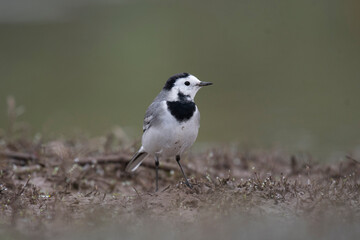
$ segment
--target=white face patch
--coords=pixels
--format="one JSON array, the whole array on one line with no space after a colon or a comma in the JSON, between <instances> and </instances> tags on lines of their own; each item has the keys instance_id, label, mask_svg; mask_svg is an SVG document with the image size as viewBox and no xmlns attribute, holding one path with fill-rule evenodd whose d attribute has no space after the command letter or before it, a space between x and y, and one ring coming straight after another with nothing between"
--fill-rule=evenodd
<instances>
[{"instance_id":1,"label":"white face patch","mask_svg":"<svg viewBox=\"0 0 360 240\"><path fill-rule=\"evenodd\" d=\"M201 81L194 76L192 75L187 76L189 77L181 78L177 79L173 87L172 87L168 96L168 101L178 101L180 97L178 96L184 96L184 100L185 99L189 101L193 101L194 99L196 94L201 87L199 85Z\"/></svg>"}]
</instances>

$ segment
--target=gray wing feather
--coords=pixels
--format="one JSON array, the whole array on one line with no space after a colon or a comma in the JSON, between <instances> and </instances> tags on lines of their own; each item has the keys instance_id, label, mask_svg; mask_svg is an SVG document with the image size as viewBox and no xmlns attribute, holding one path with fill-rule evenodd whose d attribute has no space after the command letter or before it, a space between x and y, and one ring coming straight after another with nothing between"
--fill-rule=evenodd
<instances>
[{"instance_id":1,"label":"gray wing feather","mask_svg":"<svg viewBox=\"0 0 360 240\"><path fill-rule=\"evenodd\" d=\"M163 113L164 109L162 105L166 95L165 94L167 93L161 92L155 99L153 103L149 106L146 112L144 119L143 128L143 132L147 131L150 127L159 124L161 121L161 114ZM139 167L143 160L147 157L148 153L144 151L143 147L141 147L137 153L136 153L128 164L125 170L128 172L130 172L134 171Z\"/></svg>"},{"instance_id":2,"label":"gray wing feather","mask_svg":"<svg viewBox=\"0 0 360 240\"><path fill-rule=\"evenodd\" d=\"M150 128L150 127L158 124L161 120L161 118L160 117L164 110L162 106L163 102L161 101L159 102L153 102L148 108L145 115L144 119L143 128L143 132L144 132Z\"/></svg>"}]
</instances>

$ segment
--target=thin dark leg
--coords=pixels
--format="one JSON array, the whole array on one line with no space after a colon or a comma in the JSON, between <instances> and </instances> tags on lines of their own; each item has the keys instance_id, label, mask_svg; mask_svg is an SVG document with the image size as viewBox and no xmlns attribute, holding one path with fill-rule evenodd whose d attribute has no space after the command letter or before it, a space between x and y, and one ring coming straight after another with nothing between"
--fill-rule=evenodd
<instances>
[{"instance_id":1,"label":"thin dark leg","mask_svg":"<svg viewBox=\"0 0 360 240\"><path fill-rule=\"evenodd\" d=\"M158 175L159 161L158 157L156 155L155 159L156 173L156 190L155 190L157 193L158 189Z\"/></svg>"},{"instance_id":2,"label":"thin dark leg","mask_svg":"<svg viewBox=\"0 0 360 240\"><path fill-rule=\"evenodd\" d=\"M182 173L185 180L185 184L191 189L194 187L189 183L185 173L180 163L180 155L177 155L176 158L176 160L180 168Z\"/></svg>"}]
</instances>

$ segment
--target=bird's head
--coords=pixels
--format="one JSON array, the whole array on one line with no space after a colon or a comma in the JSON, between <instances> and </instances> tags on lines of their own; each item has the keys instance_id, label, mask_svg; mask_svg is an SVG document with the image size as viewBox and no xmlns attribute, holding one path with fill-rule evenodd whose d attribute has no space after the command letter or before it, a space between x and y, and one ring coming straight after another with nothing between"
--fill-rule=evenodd
<instances>
[{"instance_id":1,"label":"bird's head","mask_svg":"<svg viewBox=\"0 0 360 240\"><path fill-rule=\"evenodd\" d=\"M194 76L190 74L186 73L180 73L170 77L167 81L163 89L163 91L167 91L168 93L168 101L193 101L197 92L201 87L206 86L212 85L212 83L208 82L203 82L198 79Z\"/></svg>"}]
</instances>

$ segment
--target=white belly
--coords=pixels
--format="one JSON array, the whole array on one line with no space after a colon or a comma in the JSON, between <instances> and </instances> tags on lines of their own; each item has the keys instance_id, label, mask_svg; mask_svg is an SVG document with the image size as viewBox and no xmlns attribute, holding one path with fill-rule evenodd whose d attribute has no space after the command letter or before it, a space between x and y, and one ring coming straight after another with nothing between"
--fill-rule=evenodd
<instances>
[{"instance_id":1,"label":"white belly","mask_svg":"<svg viewBox=\"0 0 360 240\"><path fill-rule=\"evenodd\" d=\"M160 157L164 157L166 158L175 156L180 155L185 151L192 146L196 139L198 134L199 124L199 112L197 107L192 118L187 121L179 123L168 111L165 111L165 114L162 119L162 123L156 126L151 126L148 130L144 132L142 139L142 145L146 152L152 155L156 155Z\"/></svg>"}]
</instances>

